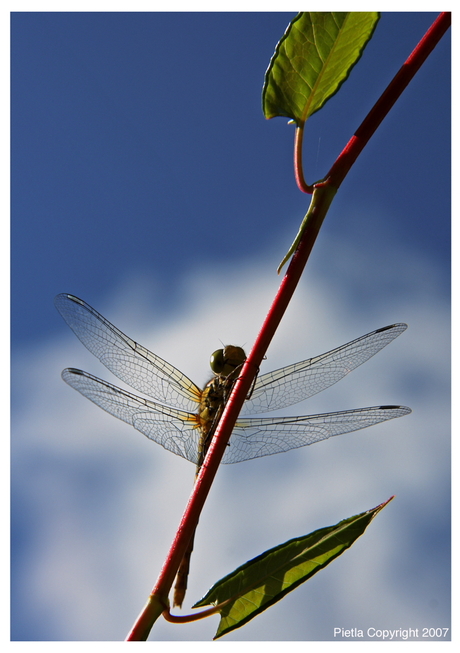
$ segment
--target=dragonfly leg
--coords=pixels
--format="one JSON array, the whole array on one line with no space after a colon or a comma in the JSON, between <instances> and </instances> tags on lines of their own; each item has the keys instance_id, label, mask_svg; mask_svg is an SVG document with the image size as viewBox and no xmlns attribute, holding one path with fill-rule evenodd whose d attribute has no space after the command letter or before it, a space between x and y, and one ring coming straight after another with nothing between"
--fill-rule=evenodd
<instances>
[{"instance_id":1,"label":"dragonfly leg","mask_svg":"<svg viewBox=\"0 0 460 653\"><path fill-rule=\"evenodd\" d=\"M252 396L254 389L258 376L260 369L261 368L257 368L257 371L255 376L251 385L251 387L246 397L246 400L249 400Z\"/></svg>"}]
</instances>

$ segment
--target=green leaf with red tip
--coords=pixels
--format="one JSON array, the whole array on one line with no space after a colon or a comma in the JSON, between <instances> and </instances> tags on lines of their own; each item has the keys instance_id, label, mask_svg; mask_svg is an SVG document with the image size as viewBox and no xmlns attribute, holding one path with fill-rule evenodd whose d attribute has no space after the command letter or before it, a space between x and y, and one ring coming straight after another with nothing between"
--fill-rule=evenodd
<instances>
[{"instance_id":1,"label":"green leaf with red tip","mask_svg":"<svg viewBox=\"0 0 460 653\"><path fill-rule=\"evenodd\" d=\"M201 601L195 604L193 608L221 604L219 611L221 618L215 639L243 625L275 603L326 566L353 544L356 539L362 534L375 516L391 499L375 508L344 520L333 526L320 529L308 535L290 540L269 550L244 564L215 584Z\"/></svg>"}]
</instances>

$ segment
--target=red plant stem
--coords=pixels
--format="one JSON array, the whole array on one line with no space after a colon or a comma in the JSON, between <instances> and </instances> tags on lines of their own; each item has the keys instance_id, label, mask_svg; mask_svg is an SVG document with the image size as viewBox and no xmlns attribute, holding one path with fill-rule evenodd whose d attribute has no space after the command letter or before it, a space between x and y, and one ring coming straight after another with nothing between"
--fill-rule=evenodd
<instances>
[{"instance_id":1,"label":"red plant stem","mask_svg":"<svg viewBox=\"0 0 460 653\"><path fill-rule=\"evenodd\" d=\"M127 641L146 640L158 613L158 602L167 608L169 591L189 541L193 535L204 503L225 450L236 420L269 345L282 318L298 283L334 194L364 147L394 103L448 28L451 21L450 13L444 12L438 17L382 95L333 165L326 179L321 185L325 193L319 191L316 204L302 238L279 288L272 305L228 401L195 484L172 545L147 604L141 613L128 636Z\"/></svg>"},{"instance_id":2,"label":"red plant stem","mask_svg":"<svg viewBox=\"0 0 460 653\"><path fill-rule=\"evenodd\" d=\"M240 376L237 380L226 406L196 481L172 545L151 595L158 598L167 608L168 602L167 596L189 541L193 535L203 506L221 460L225 452L228 441L241 408L249 392L254 378L258 371L269 344L282 318L297 285L330 204L327 192L322 194L312 215L308 230L293 257L254 345L244 365ZM155 603L147 603L126 640L137 641L145 639L153 623L155 615L152 607Z\"/></svg>"},{"instance_id":3,"label":"red plant stem","mask_svg":"<svg viewBox=\"0 0 460 653\"><path fill-rule=\"evenodd\" d=\"M442 12L436 19L386 89L336 160L326 178L338 189L344 178L359 155L377 128L416 73L450 26L451 22L451 12ZM304 180L302 166L302 149L303 125L296 128L294 164L296 181L302 192L311 193L311 188Z\"/></svg>"},{"instance_id":4,"label":"red plant stem","mask_svg":"<svg viewBox=\"0 0 460 653\"><path fill-rule=\"evenodd\" d=\"M334 185L338 188L351 167L375 131L431 52L445 33L451 24L451 12L443 12L437 18L408 58L386 89L341 153L330 170L329 175L333 180Z\"/></svg>"}]
</instances>

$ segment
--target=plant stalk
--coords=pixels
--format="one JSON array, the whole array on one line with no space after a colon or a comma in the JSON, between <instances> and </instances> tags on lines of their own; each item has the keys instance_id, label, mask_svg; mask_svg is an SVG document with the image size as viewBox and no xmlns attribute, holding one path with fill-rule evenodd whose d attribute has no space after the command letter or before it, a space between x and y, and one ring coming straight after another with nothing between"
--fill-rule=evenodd
<instances>
[{"instance_id":1,"label":"plant stalk","mask_svg":"<svg viewBox=\"0 0 460 653\"><path fill-rule=\"evenodd\" d=\"M335 162L325 180L314 186L313 197L292 259L253 347L234 386L201 469L199 473L175 537L159 576L146 605L140 614L128 636L126 641L146 641L153 624L163 611L169 608L168 594L183 556L196 528L199 516L224 453L238 415L247 396L270 343L294 293L335 193L358 156L399 96L451 24L451 13L445 12L438 17L382 95Z\"/></svg>"}]
</instances>

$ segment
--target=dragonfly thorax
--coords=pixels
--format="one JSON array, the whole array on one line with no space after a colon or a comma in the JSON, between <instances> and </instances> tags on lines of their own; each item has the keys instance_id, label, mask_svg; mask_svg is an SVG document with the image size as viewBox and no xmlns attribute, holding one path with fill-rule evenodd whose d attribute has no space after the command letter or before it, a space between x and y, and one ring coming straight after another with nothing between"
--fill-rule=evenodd
<instances>
[{"instance_id":1,"label":"dragonfly thorax","mask_svg":"<svg viewBox=\"0 0 460 653\"><path fill-rule=\"evenodd\" d=\"M239 346L228 345L223 349L218 350L213 353L210 360L211 367L215 375L206 385L201 395L197 417L201 434L198 449L198 467L202 464L208 448L234 383L246 359L245 351Z\"/></svg>"},{"instance_id":2,"label":"dragonfly thorax","mask_svg":"<svg viewBox=\"0 0 460 653\"><path fill-rule=\"evenodd\" d=\"M202 393L201 400L199 405L198 420L201 432L198 455L199 461L198 465L202 464L204 458L228 397L234 380L229 376L225 377L217 375L207 383Z\"/></svg>"}]
</instances>

